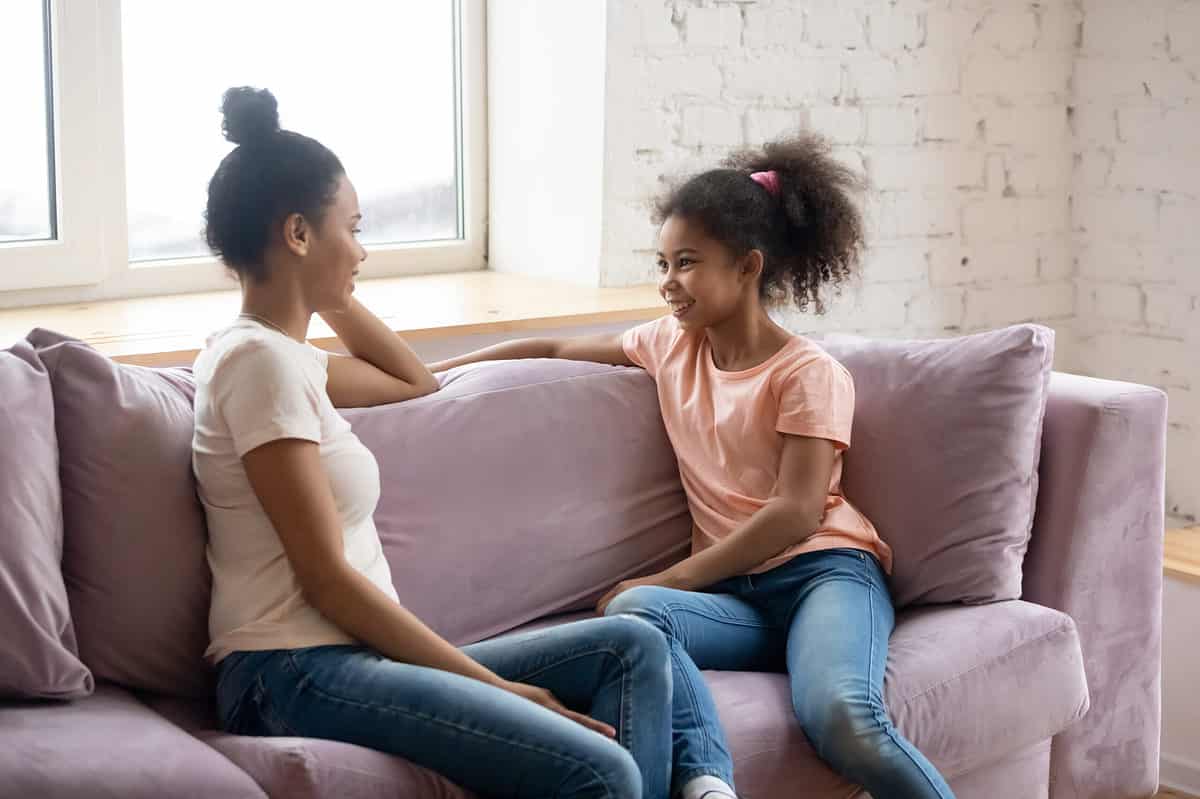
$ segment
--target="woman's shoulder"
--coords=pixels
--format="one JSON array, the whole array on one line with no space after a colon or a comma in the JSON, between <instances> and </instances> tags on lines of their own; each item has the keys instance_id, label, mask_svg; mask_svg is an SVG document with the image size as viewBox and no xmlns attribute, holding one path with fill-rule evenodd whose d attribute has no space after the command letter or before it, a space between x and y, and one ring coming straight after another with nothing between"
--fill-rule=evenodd
<instances>
[{"instance_id":1,"label":"woman's shoulder","mask_svg":"<svg viewBox=\"0 0 1200 799\"><path fill-rule=\"evenodd\" d=\"M226 375L239 381L270 376L278 377L281 372L307 371L307 365L319 363L310 346L306 344L301 345L279 334L252 324L235 324L211 334L193 366L197 381L209 382Z\"/></svg>"}]
</instances>

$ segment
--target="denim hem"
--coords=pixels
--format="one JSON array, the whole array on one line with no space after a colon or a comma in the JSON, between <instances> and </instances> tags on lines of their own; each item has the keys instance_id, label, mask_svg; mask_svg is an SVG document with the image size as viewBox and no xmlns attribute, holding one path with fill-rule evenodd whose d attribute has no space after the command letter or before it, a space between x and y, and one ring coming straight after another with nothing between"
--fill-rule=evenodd
<instances>
[{"instance_id":1,"label":"denim hem","mask_svg":"<svg viewBox=\"0 0 1200 799\"><path fill-rule=\"evenodd\" d=\"M720 770L712 767L698 767L685 772L681 775L673 775L672 780L671 793L671 797L678 797L682 791L684 785L692 780L702 776L711 776L720 779L733 788L733 781L732 774L724 773Z\"/></svg>"}]
</instances>

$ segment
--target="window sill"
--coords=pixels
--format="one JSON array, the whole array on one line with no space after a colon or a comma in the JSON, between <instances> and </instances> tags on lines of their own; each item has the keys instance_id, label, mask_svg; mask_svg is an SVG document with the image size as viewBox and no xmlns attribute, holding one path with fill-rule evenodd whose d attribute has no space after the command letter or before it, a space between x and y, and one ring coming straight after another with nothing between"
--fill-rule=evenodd
<instances>
[{"instance_id":1,"label":"window sill","mask_svg":"<svg viewBox=\"0 0 1200 799\"><path fill-rule=\"evenodd\" d=\"M366 280L357 285L356 296L402 336L413 340L651 320L665 313L665 307L653 284L626 288L587 288L548 279L486 271ZM120 362L151 366L190 364L210 333L235 316L240 306L239 290L198 294L149 297L115 301L45 306L0 311L0 347L6 347L35 327L48 328L80 339ZM337 346L332 331L316 316L309 331L310 341L319 346Z\"/></svg>"},{"instance_id":2,"label":"window sill","mask_svg":"<svg viewBox=\"0 0 1200 799\"><path fill-rule=\"evenodd\" d=\"M1200 582L1200 525L1186 528L1167 529L1165 537L1164 564L1164 571L1166 575L1194 582Z\"/></svg>"}]
</instances>

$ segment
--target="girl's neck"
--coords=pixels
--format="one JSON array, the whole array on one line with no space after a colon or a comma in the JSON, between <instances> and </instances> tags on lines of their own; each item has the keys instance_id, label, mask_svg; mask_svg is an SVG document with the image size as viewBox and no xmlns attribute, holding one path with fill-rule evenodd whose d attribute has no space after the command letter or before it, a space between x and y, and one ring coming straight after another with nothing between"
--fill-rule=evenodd
<instances>
[{"instance_id":1,"label":"girl's neck","mask_svg":"<svg viewBox=\"0 0 1200 799\"><path fill-rule=\"evenodd\" d=\"M312 311L307 308L297 287L274 285L269 281L260 283L247 282L243 284L243 298L241 312L252 317L257 317L277 327L288 336L303 343L306 339Z\"/></svg>"},{"instance_id":2,"label":"girl's neck","mask_svg":"<svg viewBox=\"0 0 1200 799\"><path fill-rule=\"evenodd\" d=\"M774 322L758 302L754 302L752 306L741 310L719 324L708 327L705 332L710 346L714 366L723 371L742 371L761 364L781 349L791 337L789 333Z\"/></svg>"}]
</instances>

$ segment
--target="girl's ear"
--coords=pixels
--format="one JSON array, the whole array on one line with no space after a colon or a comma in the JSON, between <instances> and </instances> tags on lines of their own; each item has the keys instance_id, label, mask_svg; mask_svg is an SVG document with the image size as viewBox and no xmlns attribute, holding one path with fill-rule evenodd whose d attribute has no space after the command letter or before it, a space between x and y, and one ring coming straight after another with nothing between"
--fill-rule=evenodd
<instances>
[{"instance_id":1,"label":"girl's ear","mask_svg":"<svg viewBox=\"0 0 1200 799\"><path fill-rule=\"evenodd\" d=\"M752 249L740 259L739 267L739 277L749 281L753 281L761 276L764 268L764 253L758 249Z\"/></svg>"}]
</instances>

